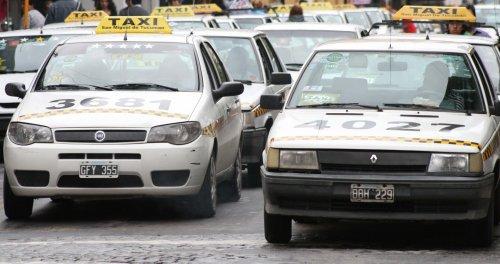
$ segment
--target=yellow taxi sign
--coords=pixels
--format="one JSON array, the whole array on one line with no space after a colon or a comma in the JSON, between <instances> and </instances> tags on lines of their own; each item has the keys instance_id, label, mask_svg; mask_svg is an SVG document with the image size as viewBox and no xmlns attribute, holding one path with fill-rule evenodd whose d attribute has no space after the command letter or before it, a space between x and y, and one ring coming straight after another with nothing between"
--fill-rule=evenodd
<instances>
[{"instance_id":1,"label":"yellow taxi sign","mask_svg":"<svg viewBox=\"0 0 500 264\"><path fill-rule=\"evenodd\" d=\"M312 3L302 3L300 4L303 9L306 10L332 10L333 8L332 4L329 2L314 2Z\"/></svg>"},{"instance_id":2,"label":"yellow taxi sign","mask_svg":"<svg viewBox=\"0 0 500 264\"><path fill-rule=\"evenodd\" d=\"M460 21L475 22L476 18L468 8L464 7L458 7L436 6L413 6L405 5L393 15L393 20L401 20L405 19L412 20L430 20L453 21Z\"/></svg>"},{"instance_id":3,"label":"yellow taxi sign","mask_svg":"<svg viewBox=\"0 0 500 264\"><path fill-rule=\"evenodd\" d=\"M123 33L157 33L170 34L172 31L165 18L161 16L117 16L115 17L106 17L102 19L96 30L96 34Z\"/></svg>"},{"instance_id":4,"label":"yellow taxi sign","mask_svg":"<svg viewBox=\"0 0 500 264\"><path fill-rule=\"evenodd\" d=\"M292 7L292 5L276 5L278 6L273 6L268 12L268 14L273 14L277 13L286 14L290 13L290 11Z\"/></svg>"},{"instance_id":5,"label":"yellow taxi sign","mask_svg":"<svg viewBox=\"0 0 500 264\"><path fill-rule=\"evenodd\" d=\"M336 5L333 5L332 8L335 9L356 9L357 7L355 5L351 4L340 4Z\"/></svg>"},{"instance_id":6,"label":"yellow taxi sign","mask_svg":"<svg viewBox=\"0 0 500 264\"><path fill-rule=\"evenodd\" d=\"M165 7L158 7L152 10L151 16L158 16L179 17L185 17L194 16L195 14L191 6L169 6Z\"/></svg>"},{"instance_id":7,"label":"yellow taxi sign","mask_svg":"<svg viewBox=\"0 0 500 264\"><path fill-rule=\"evenodd\" d=\"M214 4L197 4L193 5L182 5L191 7L195 14L203 14L214 13L218 13L222 12L222 10L218 5Z\"/></svg>"},{"instance_id":8,"label":"yellow taxi sign","mask_svg":"<svg viewBox=\"0 0 500 264\"><path fill-rule=\"evenodd\" d=\"M109 15L103 11L73 11L68 15L64 21L66 23L72 22L91 21L100 21L103 17L107 17Z\"/></svg>"}]
</instances>

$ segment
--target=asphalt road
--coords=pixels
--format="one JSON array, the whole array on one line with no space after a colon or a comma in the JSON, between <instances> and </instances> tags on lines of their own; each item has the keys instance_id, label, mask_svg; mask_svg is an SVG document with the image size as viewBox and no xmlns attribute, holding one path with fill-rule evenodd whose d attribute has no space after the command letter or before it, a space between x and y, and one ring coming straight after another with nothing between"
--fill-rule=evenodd
<instances>
[{"instance_id":1,"label":"asphalt road","mask_svg":"<svg viewBox=\"0 0 500 264\"><path fill-rule=\"evenodd\" d=\"M186 208L167 200L153 199L97 201L78 201L74 203L55 203L47 199L36 200L33 217L27 221L8 221L4 216L2 203L0 203L0 262L10 263L24 262L139 263L185 263L189 262L206 263L454 263L500 263L500 228L496 229L497 239L491 249L471 248L464 244L466 225L445 223L401 223L345 222L340 221L305 225L294 223L292 243L285 245L273 245L266 243L263 233L262 202L262 189L245 189L241 200L236 203L220 203L215 217L210 219L192 219L184 213Z\"/></svg>"}]
</instances>

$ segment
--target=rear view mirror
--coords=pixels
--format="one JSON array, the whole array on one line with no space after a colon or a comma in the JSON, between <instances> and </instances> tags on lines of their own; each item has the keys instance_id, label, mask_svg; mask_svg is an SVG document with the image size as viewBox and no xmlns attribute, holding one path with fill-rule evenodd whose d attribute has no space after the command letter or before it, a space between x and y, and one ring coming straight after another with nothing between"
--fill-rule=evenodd
<instances>
[{"instance_id":1,"label":"rear view mirror","mask_svg":"<svg viewBox=\"0 0 500 264\"><path fill-rule=\"evenodd\" d=\"M366 30L362 30L360 33L360 34L362 38L365 37L369 36L369 32Z\"/></svg>"},{"instance_id":2,"label":"rear view mirror","mask_svg":"<svg viewBox=\"0 0 500 264\"><path fill-rule=\"evenodd\" d=\"M282 102L282 95L270 94L272 95L262 95L260 99L260 107L265 109L274 110L278 110L282 109L284 104Z\"/></svg>"},{"instance_id":3,"label":"rear view mirror","mask_svg":"<svg viewBox=\"0 0 500 264\"><path fill-rule=\"evenodd\" d=\"M244 87L242 83L238 82L224 82L219 88L213 92L213 95L215 100L219 99L223 97L232 96L236 96L242 94L244 90Z\"/></svg>"},{"instance_id":4,"label":"rear view mirror","mask_svg":"<svg viewBox=\"0 0 500 264\"><path fill-rule=\"evenodd\" d=\"M5 87L5 93L9 96L21 98L21 99L25 97L26 93L25 85L22 83L8 83Z\"/></svg>"},{"instance_id":5,"label":"rear view mirror","mask_svg":"<svg viewBox=\"0 0 500 264\"><path fill-rule=\"evenodd\" d=\"M271 76L271 81L270 79L271 84L276 85L284 85L291 84L292 82L292 78L290 74L291 73L283 73L279 72L281 73L272 73Z\"/></svg>"},{"instance_id":6,"label":"rear view mirror","mask_svg":"<svg viewBox=\"0 0 500 264\"><path fill-rule=\"evenodd\" d=\"M406 62L401 62L395 61L391 59L390 61L386 62L382 62L377 65L378 72L379 71L394 71L406 71L408 66Z\"/></svg>"}]
</instances>

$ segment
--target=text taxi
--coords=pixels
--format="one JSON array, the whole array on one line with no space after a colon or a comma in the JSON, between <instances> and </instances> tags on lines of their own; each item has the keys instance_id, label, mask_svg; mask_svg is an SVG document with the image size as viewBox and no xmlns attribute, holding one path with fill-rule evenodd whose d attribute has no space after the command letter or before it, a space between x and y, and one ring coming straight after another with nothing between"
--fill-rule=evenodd
<instances>
[{"instance_id":1,"label":"text taxi","mask_svg":"<svg viewBox=\"0 0 500 264\"><path fill-rule=\"evenodd\" d=\"M492 95L492 87L472 45L421 40L399 41L380 40L346 41L320 45L315 51L291 91L282 112L278 116L270 132L264 157L264 165L261 169L265 199L265 235L269 242L289 242L291 235L291 219L305 217L320 217L350 219L410 220L460 220L471 221L472 240L480 245L489 245L492 240L494 219L497 211L498 154L498 143L500 104ZM268 109L281 108L279 96L268 95L261 98L261 106Z\"/></svg>"},{"instance_id":2,"label":"text taxi","mask_svg":"<svg viewBox=\"0 0 500 264\"><path fill-rule=\"evenodd\" d=\"M233 201L239 199L241 188L241 165L240 161L242 118L238 96L243 92L243 85L230 80L222 63L209 43L201 37L182 37L167 35L170 30L163 17L115 17L103 19L97 30L98 35L71 39L57 46L43 65L33 85L25 90L24 85L13 83L7 85L6 94L24 98L9 126L4 148L5 157L4 206L6 215L12 219L29 217L32 211L33 199L41 197L61 198L135 196L185 196L190 205L187 210L200 217L209 217L215 214L217 184L224 181L229 185L228 194ZM159 34L134 34L147 32Z\"/></svg>"}]
</instances>

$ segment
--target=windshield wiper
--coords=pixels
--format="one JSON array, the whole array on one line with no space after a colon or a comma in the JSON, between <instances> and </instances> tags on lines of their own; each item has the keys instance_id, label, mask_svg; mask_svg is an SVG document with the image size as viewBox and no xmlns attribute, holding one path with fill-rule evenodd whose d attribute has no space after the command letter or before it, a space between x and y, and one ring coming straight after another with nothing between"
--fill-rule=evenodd
<instances>
[{"instance_id":1,"label":"windshield wiper","mask_svg":"<svg viewBox=\"0 0 500 264\"><path fill-rule=\"evenodd\" d=\"M320 104L301 105L295 106L298 108L326 108L331 107L336 108L340 108L353 106L362 108L375 109L382 112L382 108L378 105L368 105L356 103L322 103Z\"/></svg>"},{"instance_id":2,"label":"windshield wiper","mask_svg":"<svg viewBox=\"0 0 500 264\"><path fill-rule=\"evenodd\" d=\"M172 91L179 91L179 89L162 85L153 83L125 83L123 84L117 84L108 86L108 87L119 88L126 88L124 89L130 88L135 89L133 88L141 87L156 88L160 89L164 89Z\"/></svg>"},{"instance_id":3,"label":"windshield wiper","mask_svg":"<svg viewBox=\"0 0 500 264\"><path fill-rule=\"evenodd\" d=\"M296 70L300 70L300 68L304 65L301 63L286 63L285 65L287 69Z\"/></svg>"},{"instance_id":4,"label":"windshield wiper","mask_svg":"<svg viewBox=\"0 0 500 264\"><path fill-rule=\"evenodd\" d=\"M235 79L234 81L242 83L247 85L251 85L253 82L250 80L243 80Z\"/></svg>"},{"instance_id":5,"label":"windshield wiper","mask_svg":"<svg viewBox=\"0 0 500 264\"><path fill-rule=\"evenodd\" d=\"M79 90L83 89L88 90L98 90L113 91L114 89L109 87L97 86L98 85L80 84L58 84L56 85L51 85L43 86L43 88L41 89L48 90L55 90L61 88L65 88Z\"/></svg>"},{"instance_id":6,"label":"windshield wiper","mask_svg":"<svg viewBox=\"0 0 500 264\"><path fill-rule=\"evenodd\" d=\"M414 108L433 109L437 109L441 108L439 106L427 105L423 104L399 103L383 103L383 106L394 107L410 108Z\"/></svg>"}]
</instances>

